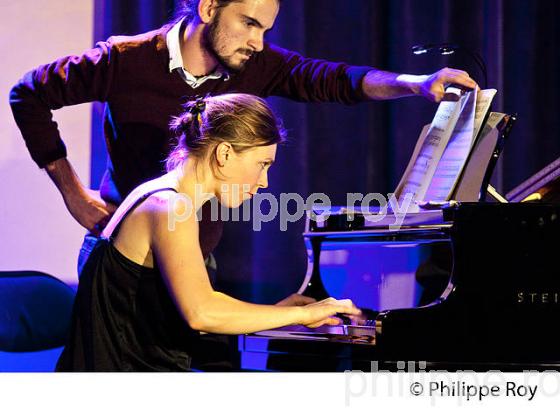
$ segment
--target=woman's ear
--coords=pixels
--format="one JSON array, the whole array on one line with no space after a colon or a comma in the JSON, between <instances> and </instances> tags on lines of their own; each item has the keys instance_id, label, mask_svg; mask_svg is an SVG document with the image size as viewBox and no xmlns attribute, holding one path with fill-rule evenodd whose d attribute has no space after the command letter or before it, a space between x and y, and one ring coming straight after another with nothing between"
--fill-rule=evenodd
<instances>
[{"instance_id":1,"label":"woman's ear","mask_svg":"<svg viewBox=\"0 0 560 410\"><path fill-rule=\"evenodd\" d=\"M226 142L222 142L217 145L216 150L216 157L218 165L221 167L225 166L231 157L233 150L232 145Z\"/></svg>"}]
</instances>

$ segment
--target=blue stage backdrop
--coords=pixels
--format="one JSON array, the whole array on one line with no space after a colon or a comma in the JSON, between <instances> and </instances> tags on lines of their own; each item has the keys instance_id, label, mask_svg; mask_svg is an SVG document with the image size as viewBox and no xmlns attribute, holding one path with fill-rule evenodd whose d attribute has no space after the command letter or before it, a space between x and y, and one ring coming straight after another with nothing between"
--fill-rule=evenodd
<instances>
[{"instance_id":1,"label":"blue stage backdrop","mask_svg":"<svg viewBox=\"0 0 560 410\"><path fill-rule=\"evenodd\" d=\"M519 118L495 174L494 185L504 193L560 155L560 126L558 97L560 64L559 33L560 2L553 0L532 1L520 0L320 0L283 0L276 26L269 34L269 40L308 56L371 66L397 72L430 73L446 65L467 70L483 86L483 80L478 68L469 58L458 56L413 56L410 47L420 43L454 42L481 53L487 63L489 86L499 91L493 107L495 111L518 113ZM271 99L277 112L283 117L291 142L279 151L278 160L271 173L271 193L296 192L306 197L314 191L329 194L333 203L345 203L346 192L392 192L403 172L422 126L432 119L436 106L417 97L387 102L374 102L352 107L345 107L332 104L301 104L279 99ZM219 288L241 298L261 302L273 302L299 288L306 266L306 256L302 239L303 222L288 224L288 232L280 232L278 220L264 225L262 232L253 232L250 224L228 222L221 245L216 252L219 264ZM131 0L96 0L96 40L102 40L113 34L134 34L161 26L170 17L174 6L174 0L135 1ZM104 147L100 131L100 106L95 106L93 120L92 185L96 187L105 165Z\"/></svg>"}]
</instances>

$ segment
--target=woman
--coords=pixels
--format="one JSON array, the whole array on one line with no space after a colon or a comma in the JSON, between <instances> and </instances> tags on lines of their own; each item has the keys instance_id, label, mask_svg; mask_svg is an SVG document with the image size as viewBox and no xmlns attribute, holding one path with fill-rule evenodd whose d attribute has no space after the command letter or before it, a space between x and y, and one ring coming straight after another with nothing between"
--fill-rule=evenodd
<instances>
[{"instance_id":1,"label":"woman","mask_svg":"<svg viewBox=\"0 0 560 410\"><path fill-rule=\"evenodd\" d=\"M174 120L172 126L179 136L178 145L168 158L168 173L137 188L127 197L111 219L84 266L74 307L71 335L57 366L58 371L84 371L141 370L189 371L193 346L200 332L227 334L248 333L293 324L301 324L312 327L340 322L332 316L338 313L357 316L360 312L349 300L338 301L331 298L303 306L268 306L243 302L211 289L200 246L196 213L209 198L215 197L226 207L235 208L268 185L267 173L275 158L277 144L283 141L283 130L264 101L256 97L243 94L231 94L197 100L187 106L187 112Z\"/></svg>"}]
</instances>

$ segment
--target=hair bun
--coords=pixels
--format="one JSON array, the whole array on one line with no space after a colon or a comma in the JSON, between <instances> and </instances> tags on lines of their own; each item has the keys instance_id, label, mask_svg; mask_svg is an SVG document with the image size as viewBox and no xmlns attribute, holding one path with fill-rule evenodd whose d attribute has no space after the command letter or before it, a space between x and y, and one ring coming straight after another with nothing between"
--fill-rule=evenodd
<instances>
[{"instance_id":1,"label":"hair bun","mask_svg":"<svg viewBox=\"0 0 560 410\"><path fill-rule=\"evenodd\" d=\"M195 100L189 103L189 111L191 114L196 115L200 114L205 111L206 107L206 103L203 96L198 96Z\"/></svg>"},{"instance_id":2,"label":"hair bun","mask_svg":"<svg viewBox=\"0 0 560 410\"><path fill-rule=\"evenodd\" d=\"M175 134L180 135L187 135L191 134L192 124L195 119L195 115L189 112L184 114L173 118L170 123L170 128Z\"/></svg>"}]
</instances>

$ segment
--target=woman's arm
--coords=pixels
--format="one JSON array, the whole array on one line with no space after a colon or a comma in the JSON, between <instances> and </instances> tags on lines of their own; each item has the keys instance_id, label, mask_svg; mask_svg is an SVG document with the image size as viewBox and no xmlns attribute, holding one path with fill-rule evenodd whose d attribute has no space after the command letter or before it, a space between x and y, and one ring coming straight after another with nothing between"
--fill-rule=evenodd
<instances>
[{"instance_id":1,"label":"woman's arm","mask_svg":"<svg viewBox=\"0 0 560 410\"><path fill-rule=\"evenodd\" d=\"M183 221L174 224L174 229L170 229L168 213L168 204L173 202L169 195L165 200L161 194L150 197L147 204L150 215L151 247L154 257L154 262L161 270L163 278L176 305L185 319L193 329L206 332L229 334L247 333L294 324L300 324L315 327L325 324L339 324L339 319L331 317L338 313L356 315L361 312L348 300L340 301L331 298L304 306L273 306L253 304L241 301L212 289L204 264L198 238L198 223L193 215ZM175 210L178 215L183 215L183 210Z\"/></svg>"}]
</instances>

